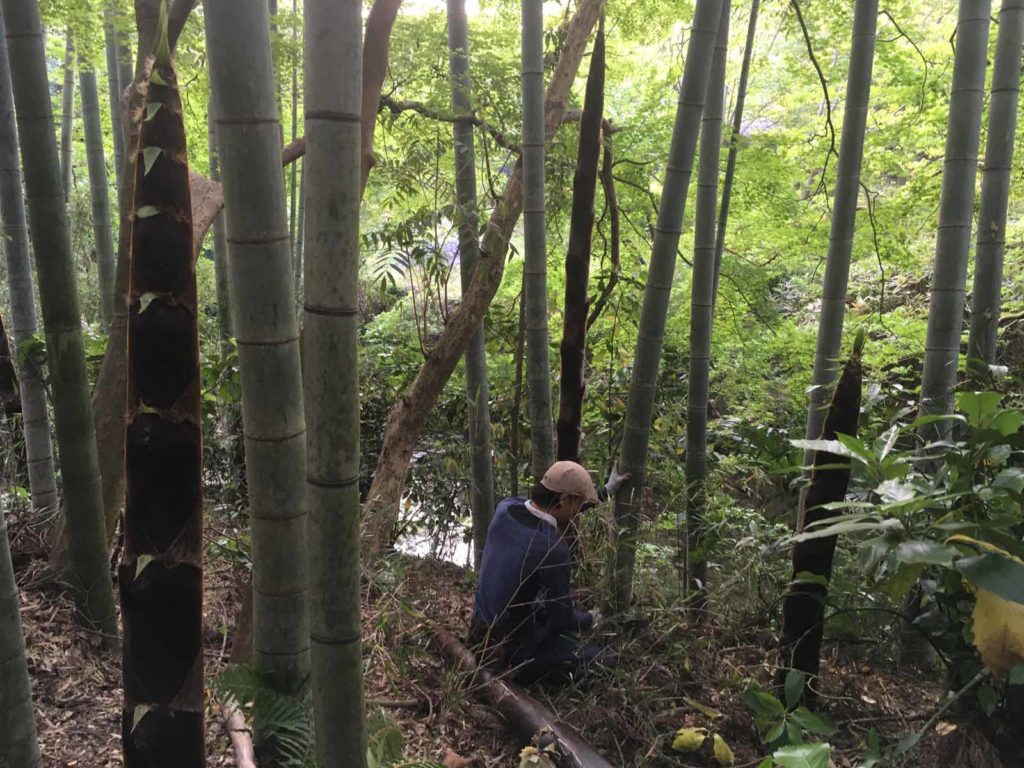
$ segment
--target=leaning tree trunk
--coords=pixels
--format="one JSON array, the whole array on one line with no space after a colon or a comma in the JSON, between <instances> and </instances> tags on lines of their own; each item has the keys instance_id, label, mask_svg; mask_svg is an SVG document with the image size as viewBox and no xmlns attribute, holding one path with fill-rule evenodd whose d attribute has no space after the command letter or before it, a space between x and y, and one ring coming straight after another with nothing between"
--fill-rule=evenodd
<instances>
[{"instance_id":1,"label":"leaning tree trunk","mask_svg":"<svg viewBox=\"0 0 1024 768\"><path fill-rule=\"evenodd\" d=\"M489 525L494 507L494 483L489 405L489 390L484 326L482 322L471 338L465 354L466 389L469 439L471 456L470 494L475 567L479 568ZM453 129L455 159L460 271L463 290L469 287L479 254L477 235L479 223L475 162L473 126L465 122L454 122ZM465 0L447 0L448 34L452 109L455 114L472 114L472 95L469 64L468 24L465 10Z\"/></svg>"},{"instance_id":2,"label":"leaning tree trunk","mask_svg":"<svg viewBox=\"0 0 1024 768\"><path fill-rule=\"evenodd\" d=\"M742 121L759 10L760 0L752 0L741 70L737 88L735 105L729 139L729 148L725 176L723 181L715 244L714 281L712 292L712 315L717 301L718 289L727 226L742 126Z\"/></svg>"},{"instance_id":3,"label":"leaning tree trunk","mask_svg":"<svg viewBox=\"0 0 1024 768\"><path fill-rule=\"evenodd\" d=\"M360 529L360 446L358 289L360 261L359 216L360 201L361 1L306 0L304 10L305 123L307 142L306 259L304 345L304 384L309 415L307 484L310 510L310 632L317 763L320 768L359 768L366 765L366 736L364 719L361 638Z\"/></svg>"},{"instance_id":4,"label":"leaning tree trunk","mask_svg":"<svg viewBox=\"0 0 1024 768\"><path fill-rule=\"evenodd\" d=\"M701 126L700 155L695 206L694 237L694 256L691 287L690 343L686 430L686 558L688 587L698 598L691 607L701 609L705 605L707 568L703 526L707 508L706 488L707 472L707 433L709 386L714 297L716 213L730 14L730 0L723 0Z\"/></svg>"},{"instance_id":5,"label":"leaning tree trunk","mask_svg":"<svg viewBox=\"0 0 1024 768\"><path fill-rule=\"evenodd\" d=\"M779 682L784 681L788 669L795 669L813 678L818 674L824 623L824 611L837 537L831 536L798 541L792 547L792 580L783 602L783 620L780 644L780 663ZM806 532L809 526L831 517L836 513L826 506L845 500L851 472L847 458L821 450L812 450L812 471L810 481L802 500L797 533ZM865 335L862 328L855 341L853 349L831 396L819 435L821 439L835 441L838 434L857 436L862 378L861 356Z\"/></svg>"},{"instance_id":6,"label":"leaning tree trunk","mask_svg":"<svg viewBox=\"0 0 1024 768\"><path fill-rule=\"evenodd\" d=\"M816 439L820 436L831 384L835 379L843 328L849 274L855 229L856 210L860 192L860 178L872 74L879 0L856 0L842 133L840 146L828 252L826 262L806 431L806 439ZM810 465L813 453L806 450L804 464Z\"/></svg>"},{"instance_id":7,"label":"leaning tree trunk","mask_svg":"<svg viewBox=\"0 0 1024 768\"><path fill-rule=\"evenodd\" d=\"M19 377L23 427L29 483L34 513L38 518L48 518L57 512L58 504L46 393L39 361L34 357L17 353L37 332L34 283L32 275L20 166L18 160L18 140L3 18L0 13L0 217L3 227L3 242L10 309L9 319L16 369Z\"/></svg>"},{"instance_id":8,"label":"leaning tree trunk","mask_svg":"<svg viewBox=\"0 0 1024 768\"><path fill-rule=\"evenodd\" d=\"M694 14L656 227L652 253L642 306L619 460L619 471L631 473L631 481L617 494L610 570L612 608L623 609L630 603L641 490L644 485L656 386L678 245L702 112L708 84L722 0L698 0Z\"/></svg>"},{"instance_id":9,"label":"leaning tree trunk","mask_svg":"<svg viewBox=\"0 0 1024 768\"><path fill-rule=\"evenodd\" d=\"M20 603L10 551L6 518L0 499L0 765L15 768L36 768L41 765L37 742L35 720L20 612Z\"/></svg>"},{"instance_id":10,"label":"leaning tree trunk","mask_svg":"<svg viewBox=\"0 0 1024 768\"><path fill-rule=\"evenodd\" d=\"M73 136L74 108L74 76L75 54L70 28L66 33L66 46L64 68L64 80L61 95L61 129L60 162L62 187L65 202L69 202L72 184Z\"/></svg>"},{"instance_id":11,"label":"leaning tree trunk","mask_svg":"<svg viewBox=\"0 0 1024 768\"><path fill-rule=\"evenodd\" d=\"M968 348L968 370L978 387L982 387L989 379L988 366L996 361L996 341L1000 310L1007 210L1016 130L1022 48L1024 37L1024 0L1003 0L1000 16L992 83L985 160L983 171Z\"/></svg>"},{"instance_id":12,"label":"leaning tree trunk","mask_svg":"<svg viewBox=\"0 0 1024 768\"><path fill-rule=\"evenodd\" d=\"M129 295L125 530L124 551L118 573L124 626L122 740L125 768L160 765L204 766L202 446L200 402L198 312L186 140L176 73L171 60L164 15L149 85L139 143L144 162L136 165Z\"/></svg>"},{"instance_id":13,"label":"leaning tree trunk","mask_svg":"<svg viewBox=\"0 0 1024 768\"><path fill-rule=\"evenodd\" d=\"M547 293L546 281L547 267L545 199L545 153L543 59L543 0L522 0L522 157L524 192L524 260L527 350L527 371L533 480L538 481L553 461L554 453L552 422Z\"/></svg>"},{"instance_id":14,"label":"leaning tree trunk","mask_svg":"<svg viewBox=\"0 0 1024 768\"><path fill-rule=\"evenodd\" d=\"M388 415L382 448L375 470L364 516L368 521L373 543L370 550L377 553L390 542L411 458L426 419L483 317L501 281L509 241L522 211L523 199L523 171L521 163L517 163L499 201L495 206L481 240L480 257L470 285L434 347L410 386L394 405ZM566 28L560 56L549 84L545 104L545 135L549 141L561 123L569 90L577 72L591 31L596 23L603 0L582 0Z\"/></svg>"},{"instance_id":15,"label":"leaning tree trunk","mask_svg":"<svg viewBox=\"0 0 1024 768\"><path fill-rule=\"evenodd\" d=\"M966 278L974 210L975 190L990 19L990 0L960 0L953 69L953 82L950 100L933 280L931 292L920 398L920 415L951 413L963 323ZM922 426L918 434L923 441L946 439L952 427L947 419Z\"/></svg>"},{"instance_id":16,"label":"leaning tree trunk","mask_svg":"<svg viewBox=\"0 0 1024 768\"><path fill-rule=\"evenodd\" d=\"M109 636L117 631L107 550L101 489L70 238L61 184L59 156L55 138L43 34L37 0L2 0L6 29L32 238L38 276L59 455L61 462L70 558L81 610L85 618Z\"/></svg>"},{"instance_id":17,"label":"leaning tree trunk","mask_svg":"<svg viewBox=\"0 0 1024 768\"><path fill-rule=\"evenodd\" d=\"M254 644L255 667L278 693L299 695L309 673L309 629L307 605L306 474L306 437L299 341L292 289L290 242L280 150L280 131L274 86L267 11L261 4L208 0L205 6L207 45L216 112L218 145L225 200L232 329L238 341L246 463L253 542ZM264 731L268 724L256 723L258 741L273 749ZM338 538L323 543L340 546Z\"/></svg>"},{"instance_id":18,"label":"leaning tree trunk","mask_svg":"<svg viewBox=\"0 0 1024 768\"><path fill-rule=\"evenodd\" d=\"M121 96L123 85L121 81L118 57L118 33L115 25L117 14L116 3L112 2L107 4L104 10L104 30L105 60L107 71L108 92L111 128L113 142L116 189L120 191L122 187L125 161L124 135L122 129Z\"/></svg>"},{"instance_id":19,"label":"leaning tree trunk","mask_svg":"<svg viewBox=\"0 0 1024 768\"><path fill-rule=\"evenodd\" d=\"M102 325L105 331L109 331L113 313L115 270L115 257L110 215L108 178L104 152L104 139L101 125L99 99L95 71L82 68L80 72L80 94L85 137L92 211L95 256L97 264L98 286Z\"/></svg>"},{"instance_id":20,"label":"leaning tree trunk","mask_svg":"<svg viewBox=\"0 0 1024 768\"><path fill-rule=\"evenodd\" d=\"M561 367L559 408L556 426L558 460L580 461L585 380L586 341L589 305L589 271L594 221L594 209L599 160L601 155L601 131L604 102L605 54L604 22L602 17L591 58L580 125L580 134L576 168L574 174L568 250L565 265L565 287L562 340L560 345Z\"/></svg>"},{"instance_id":21,"label":"leaning tree trunk","mask_svg":"<svg viewBox=\"0 0 1024 768\"><path fill-rule=\"evenodd\" d=\"M222 343L227 343L232 336L230 310L227 251L226 237L223 210L219 210L213 221L211 228L214 259L215 283L219 330ZM208 150L210 179L216 182L220 182L219 157L215 116L215 104L212 96L208 101Z\"/></svg>"}]
</instances>

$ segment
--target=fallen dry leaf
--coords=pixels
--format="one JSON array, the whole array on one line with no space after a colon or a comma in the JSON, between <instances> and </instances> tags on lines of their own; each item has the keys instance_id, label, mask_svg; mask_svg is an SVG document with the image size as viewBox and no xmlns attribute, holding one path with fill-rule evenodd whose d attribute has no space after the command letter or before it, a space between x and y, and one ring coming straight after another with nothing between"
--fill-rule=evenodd
<instances>
[{"instance_id":1,"label":"fallen dry leaf","mask_svg":"<svg viewBox=\"0 0 1024 768\"><path fill-rule=\"evenodd\" d=\"M466 768L472 764L473 759L464 757L449 748L448 748L442 762L444 768Z\"/></svg>"}]
</instances>

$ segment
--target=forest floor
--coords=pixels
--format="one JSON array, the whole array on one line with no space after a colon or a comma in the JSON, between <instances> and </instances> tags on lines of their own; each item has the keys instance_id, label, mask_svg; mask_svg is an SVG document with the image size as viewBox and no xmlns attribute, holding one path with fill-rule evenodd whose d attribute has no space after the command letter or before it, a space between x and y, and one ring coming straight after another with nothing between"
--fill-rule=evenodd
<instances>
[{"instance_id":1,"label":"forest floor","mask_svg":"<svg viewBox=\"0 0 1024 768\"><path fill-rule=\"evenodd\" d=\"M669 748L676 729L696 725L721 735L733 748L737 766L754 766L764 754L750 712L739 700L750 679L768 685L774 639L769 624L726 628L707 623L696 628L677 612L644 605L642 615L618 633L609 630L597 639L620 653L620 669L561 690L530 689L532 694L572 725L618 766L712 766L709 738L701 752L682 756ZM452 672L428 647L433 629L441 627L463 635L472 609L473 575L457 565L398 555L368 580L364 605L364 652L368 666L366 682L370 711L383 710L401 729L408 759L448 761L447 765L493 768L517 765L518 746L506 732L500 717L466 692L463 678ZM75 624L72 603L46 573L45 560L16 547L16 563L45 767L105 768L120 765L120 660L116 651L102 646L98 637ZM860 661L844 661L833 653L823 660L823 706L840 729L833 738L833 766L859 766L864 758L863 740L871 728L891 743L923 727L937 707L941 687ZM246 574L222 561L207 567L205 618L207 678L212 679L226 666L231 649L229 628L234 626ZM210 700L207 727L209 766L234 766L221 708ZM931 730L906 765L952 767L944 737Z\"/></svg>"}]
</instances>

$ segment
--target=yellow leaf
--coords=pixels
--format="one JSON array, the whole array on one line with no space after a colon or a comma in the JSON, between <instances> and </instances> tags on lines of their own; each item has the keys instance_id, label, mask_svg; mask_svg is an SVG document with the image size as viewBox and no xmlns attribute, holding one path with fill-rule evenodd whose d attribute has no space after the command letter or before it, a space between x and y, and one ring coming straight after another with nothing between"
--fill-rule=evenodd
<instances>
[{"instance_id":1,"label":"yellow leaf","mask_svg":"<svg viewBox=\"0 0 1024 768\"><path fill-rule=\"evenodd\" d=\"M735 757L730 747L724 739L719 734L713 734L713 753L716 760L720 766L732 766L735 762Z\"/></svg>"},{"instance_id":2,"label":"yellow leaf","mask_svg":"<svg viewBox=\"0 0 1024 768\"><path fill-rule=\"evenodd\" d=\"M1024 662L1024 605L1005 600L995 594L982 589L977 589L975 607L973 613L973 627L974 641L983 662L997 680L1001 680L1016 663Z\"/></svg>"},{"instance_id":3,"label":"yellow leaf","mask_svg":"<svg viewBox=\"0 0 1024 768\"><path fill-rule=\"evenodd\" d=\"M672 744L672 748L677 751L684 752L694 752L700 748L706 739L706 731L702 728L687 727L679 729Z\"/></svg>"},{"instance_id":4,"label":"yellow leaf","mask_svg":"<svg viewBox=\"0 0 1024 768\"><path fill-rule=\"evenodd\" d=\"M718 718L723 716L721 712L710 707L694 699L687 697L682 697L684 702L697 711L709 718L712 719Z\"/></svg>"}]
</instances>

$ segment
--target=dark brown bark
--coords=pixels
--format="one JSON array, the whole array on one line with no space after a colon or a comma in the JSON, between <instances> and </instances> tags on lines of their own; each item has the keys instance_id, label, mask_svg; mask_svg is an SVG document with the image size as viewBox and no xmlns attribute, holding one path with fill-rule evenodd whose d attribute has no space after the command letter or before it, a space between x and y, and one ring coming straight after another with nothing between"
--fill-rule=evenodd
<instances>
[{"instance_id":1,"label":"dark brown bark","mask_svg":"<svg viewBox=\"0 0 1024 768\"><path fill-rule=\"evenodd\" d=\"M825 602L837 537L831 536L795 542L792 551L793 578L783 603L783 622L780 643L780 679L784 679L787 669L796 669L813 678L818 675L823 628ZM803 532L813 523L836 516L836 512L826 509L825 505L845 500L850 478L849 459L828 452L814 451L811 478L801 505L798 532ZM857 436L862 380L861 354L864 337L861 332L854 343L854 347L835 388L824 422L821 440L835 440L838 434ZM819 583L818 578L807 579L807 574L822 578L825 583Z\"/></svg>"},{"instance_id":2,"label":"dark brown bark","mask_svg":"<svg viewBox=\"0 0 1024 768\"><path fill-rule=\"evenodd\" d=\"M402 0L375 0L367 17L364 35L363 54L363 83L361 112L362 116L361 129L361 164L362 168L361 187L365 190L369 175L375 162L373 147L377 111L388 66L391 31Z\"/></svg>"},{"instance_id":3,"label":"dark brown bark","mask_svg":"<svg viewBox=\"0 0 1024 768\"><path fill-rule=\"evenodd\" d=\"M577 163L574 175L568 251L565 266L565 285L562 340L560 345L561 367L559 408L556 424L557 460L579 461L585 386L585 355L589 299L589 276L598 168L601 151L601 130L604 96L605 54L604 24L601 18L590 64L580 129Z\"/></svg>"},{"instance_id":4,"label":"dark brown bark","mask_svg":"<svg viewBox=\"0 0 1024 768\"><path fill-rule=\"evenodd\" d=\"M521 162L516 165L500 199L495 206L482 238L479 260L469 289L464 292L461 304L451 315L447 325L411 385L391 409L387 420L382 448L375 470L364 517L368 521L372 540L367 552L377 552L390 543L412 453L417 443L425 421L483 317L501 282L509 240L522 212L523 202L523 175ZM568 92L578 70L589 37L602 7L602 0L582 0L564 35L564 45L549 84L545 104L545 132L548 141L562 123Z\"/></svg>"},{"instance_id":5,"label":"dark brown bark","mask_svg":"<svg viewBox=\"0 0 1024 768\"><path fill-rule=\"evenodd\" d=\"M528 743L543 730L553 735L563 757L557 764L566 768L612 768L612 764L599 753L571 726L560 719L530 696L518 685L479 666L472 652L453 634L440 630L434 633L432 640L434 649L443 656L460 671L472 677L467 688L489 705L499 711L506 720L509 728L523 743Z\"/></svg>"},{"instance_id":6,"label":"dark brown bark","mask_svg":"<svg viewBox=\"0 0 1024 768\"><path fill-rule=\"evenodd\" d=\"M142 162L135 165L135 193L130 255L127 389L125 547L119 574L124 629L122 742L126 767L161 765L204 766L202 608L202 473L197 302L186 142L177 83L168 48L160 46L152 71L139 138Z\"/></svg>"},{"instance_id":7,"label":"dark brown bark","mask_svg":"<svg viewBox=\"0 0 1024 768\"><path fill-rule=\"evenodd\" d=\"M613 175L613 159L612 138L606 127L604 137L604 144L602 165L599 176L601 180L610 222L609 247L611 273L597 299L591 302L591 311L587 321L587 331L593 325L603 312L620 279L620 267L621 219Z\"/></svg>"}]
</instances>

